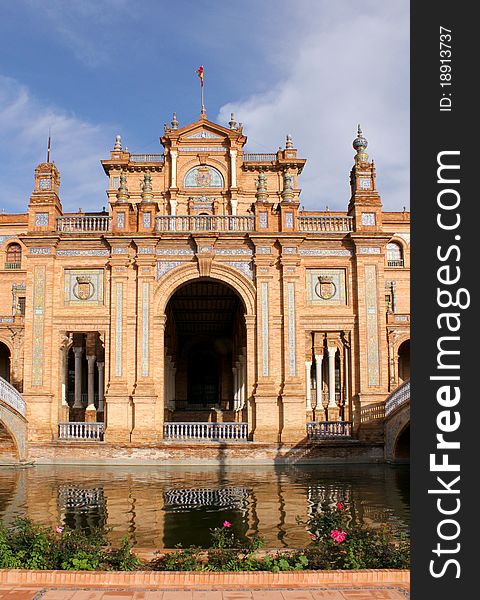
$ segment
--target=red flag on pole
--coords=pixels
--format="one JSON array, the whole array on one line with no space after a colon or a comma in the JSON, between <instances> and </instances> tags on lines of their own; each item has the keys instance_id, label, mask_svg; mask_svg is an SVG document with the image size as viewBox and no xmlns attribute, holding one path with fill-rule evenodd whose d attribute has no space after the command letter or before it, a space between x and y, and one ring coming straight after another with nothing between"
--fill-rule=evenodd
<instances>
[{"instance_id":1,"label":"red flag on pole","mask_svg":"<svg viewBox=\"0 0 480 600\"><path fill-rule=\"evenodd\" d=\"M204 82L204 70L203 66L200 66L196 71L201 81L201 84L203 88Z\"/></svg>"}]
</instances>

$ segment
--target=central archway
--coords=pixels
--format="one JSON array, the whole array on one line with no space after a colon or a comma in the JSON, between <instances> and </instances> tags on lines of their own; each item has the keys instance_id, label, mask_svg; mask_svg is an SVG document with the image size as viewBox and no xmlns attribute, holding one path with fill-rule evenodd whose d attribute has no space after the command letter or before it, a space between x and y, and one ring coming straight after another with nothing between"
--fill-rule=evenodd
<instances>
[{"instance_id":1,"label":"central archway","mask_svg":"<svg viewBox=\"0 0 480 600\"><path fill-rule=\"evenodd\" d=\"M232 287L217 279L203 277L188 281L176 289L166 305L165 344L165 421L190 422L206 422L219 421L228 422L241 421L245 418L246 392L246 351L247 341L244 304L240 296Z\"/></svg>"}]
</instances>

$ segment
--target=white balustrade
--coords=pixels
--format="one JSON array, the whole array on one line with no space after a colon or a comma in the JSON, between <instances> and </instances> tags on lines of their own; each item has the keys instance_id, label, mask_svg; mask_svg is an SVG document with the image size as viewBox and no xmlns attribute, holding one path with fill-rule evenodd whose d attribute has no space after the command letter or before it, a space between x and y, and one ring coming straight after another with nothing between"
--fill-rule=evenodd
<instances>
[{"instance_id":1,"label":"white balustrade","mask_svg":"<svg viewBox=\"0 0 480 600\"><path fill-rule=\"evenodd\" d=\"M4 379L0 376L0 398L4 403L12 408L21 415L25 417L26 415L26 406L25 401L19 392L9 383Z\"/></svg>"},{"instance_id":2,"label":"white balustrade","mask_svg":"<svg viewBox=\"0 0 480 600\"><path fill-rule=\"evenodd\" d=\"M385 405L385 415L386 417L396 409L410 401L410 380L408 380L393 391L387 399Z\"/></svg>"},{"instance_id":3,"label":"white balustrade","mask_svg":"<svg viewBox=\"0 0 480 600\"><path fill-rule=\"evenodd\" d=\"M243 162L271 162L276 161L277 157L276 153L243 153Z\"/></svg>"},{"instance_id":4,"label":"white balustrade","mask_svg":"<svg viewBox=\"0 0 480 600\"><path fill-rule=\"evenodd\" d=\"M305 232L348 232L353 230L353 217L349 216L328 216L325 215L321 216L298 216L298 230Z\"/></svg>"},{"instance_id":5,"label":"white balustrade","mask_svg":"<svg viewBox=\"0 0 480 600\"><path fill-rule=\"evenodd\" d=\"M130 161L133 162L159 162L163 163L164 161L164 155L162 154L131 154L130 157Z\"/></svg>"},{"instance_id":6,"label":"white balustrade","mask_svg":"<svg viewBox=\"0 0 480 600\"><path fill-rule=\"evenodd\" d=\"M63 233L84 233L108 231L110 230L110 225L111 219L109 216L87 215L80 216L71 216L57 217L56 221L57 225L57 231Z\"/></svg>"},{"instance_id":7,"label":"white balustrade","mask_svg":"<svg viewBox=\"0 0 480 600\"><path fill-rule=\"evenodd\" d=\"M220 440L235 441L248 439L248 423L211 423L189 422L168 422L164 424L164 438L171 440L213 440L215 441Z\"/></svg>"},{"instance_id":8,"label":"white balustrade","mask_svg":"<svg viewBox=\"0 0 480 600\"><path fill-rule=\"evenodd\" d=\"M244 232L254 230L255 220L253 216L215 215L178 215L172 216L156 216L156 231L161 232L165 231L172 232L220 231L233 231Z\"/></svg>"},{"instance_id":9,"label":"white balustrade","mask_svg":"<svg viewBox=\"0 0 480 600\"><path fill-rule=\"evenodd\" d=\"M65 440L90 441L90 440L103 441L103 439L105 428L104 423L98 422L99 423L93 422L89 423L83 422L63 422L58 424L58 439Z\"/></svg>"},{"instance_id":10,"label":"white balustrade","mask_svg":"<svg viewBox=\"0 0 480 600\"><path fill-rule=\"evenodd\" d=\"M313 440L343 438L351 438L352 422L348 421L324 421L322 422L314 421L307 423L307 436L309 440Z\"/></svg>"}]
</instances>

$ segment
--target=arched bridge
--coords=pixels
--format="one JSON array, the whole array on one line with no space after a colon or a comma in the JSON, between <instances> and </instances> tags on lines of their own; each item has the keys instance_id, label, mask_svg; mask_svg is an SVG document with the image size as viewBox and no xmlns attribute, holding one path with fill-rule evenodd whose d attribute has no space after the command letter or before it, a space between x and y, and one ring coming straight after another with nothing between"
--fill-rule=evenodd
<instances>
[{"instance_id":1,"label":"arched bridge","mask_svg":"<svg viewBox=\"0 0 480 600\"><path fill-rule=\"evenodd\" d=\"M26 404L21 394L10 384L0 376L0 422L10 435L16 447L18 459L22 461L26 460L26 443L27 433Z\"/></svg>"},{"instance_id":2,"label":"arched bridge","mask_svg":"<svg viewBox=\"0 0 480 600\"><path fill-rule=\"evenodd\" d=\"M389 395L386 401L385 406L384 435L385 433L385 460L388 462L409 462L410 430L410 380L407 380Z\"/></svg>"}]
</instances>

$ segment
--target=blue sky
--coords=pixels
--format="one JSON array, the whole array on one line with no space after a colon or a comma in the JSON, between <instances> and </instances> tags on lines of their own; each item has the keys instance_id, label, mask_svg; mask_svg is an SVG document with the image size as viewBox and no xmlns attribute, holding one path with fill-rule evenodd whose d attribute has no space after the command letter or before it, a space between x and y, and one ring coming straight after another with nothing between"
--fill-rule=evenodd
<instances>
[{"instance_id":1,"label":"blue sky","mask_svg":"<svg viewBox=\"0 0 480 600\"><path fill-rule=\"evenodd\" d=\"M351 145L359 121L369 142L368 151L376 163L380 191L385 210L400 210L409 204L409 4L407 0L365 0L362 4L349 0L176 0L18 0L3 3L0 24L0 206L9 212L24 212L31 192L35 165L44 160L49 127L52 132L52 155L61 173L61 194L64 210L100 210L106 203L106 180L99 161L108 156L117 132L132 152L160 152L159 136L175 110L181 125L194 121L199 115L199 87L195 69L204 64L207 117L225 125L232 110L244 126L250 151L276 151L290 132L300 155L308 160L300 181L304 208L345 210L349 199L348 175L354 155Z\"/></svg>"}]
</instances>

